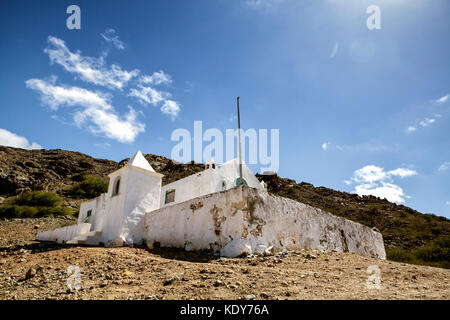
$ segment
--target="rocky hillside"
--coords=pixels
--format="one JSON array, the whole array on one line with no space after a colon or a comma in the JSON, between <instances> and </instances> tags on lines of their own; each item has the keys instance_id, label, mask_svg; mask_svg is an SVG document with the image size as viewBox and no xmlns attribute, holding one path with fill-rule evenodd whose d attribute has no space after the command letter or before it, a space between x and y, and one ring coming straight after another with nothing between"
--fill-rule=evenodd
<instances>
[{"instance_id":1,"label":"rocky hillside","mask_svg":"<svg viewBox=\"0 0 450 320\"><path fill-rule=\"evenodd\" d=\"M293 180L279 177L275 175L265 176L257 175L258 179L262 179L267 183L269 192L314 206L337 215L379 229L383 235L388 254L392 259L415 263L424 263L437 266L450 267L450 220L431 214L423 214L415 210L402 205L397 205L386 200L371 196L360 196L323 187L315 187L311 184L304 182L298 183ZM52 191L64 198L68 206L76 207L80 200L70 199L66 191L74 184L73 175L78 173L85 172L102 177L124 165L129 159L125 159L118 163L110 160L96 159L81 153L62 150L26 150L0 146L0 204L10 198L22 193L33 190ZM203 170L203 165L194 163L180 164L164 157L151 154L145 156L155 170L165 175L163 185Z\"/></svg>"}]
</instances>

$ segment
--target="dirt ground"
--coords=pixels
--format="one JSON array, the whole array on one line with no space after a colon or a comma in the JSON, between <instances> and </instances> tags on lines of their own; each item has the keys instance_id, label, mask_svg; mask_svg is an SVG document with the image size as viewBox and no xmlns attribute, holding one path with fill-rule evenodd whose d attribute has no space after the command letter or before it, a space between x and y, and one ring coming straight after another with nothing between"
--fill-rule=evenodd
<instances>
[{"instance_id":1,"label":"dirt ground","mask_svg":"<svg viewBox=\"0 0 450 320\"><path fill-rule=\"evenodd\" d=\"M33 240L39 230L48 230L74 222L67 219L45 218L41 219L20 219L0 221L0 299L201 299L395 299L450 299L450 270L379 260L353 254L310 250L291 251L267 257L221 258L203 254L163 248L151 249L136 247L108 248L71 246L37 242ZM368 266L377 266L381 272L381 289L367 289L367 281L370 276L367 272ZM68 278L70 285L77 274L67 271L70 266L78 266L81 289L72 291L68 289Z\"/></svg>"}]
</instances>

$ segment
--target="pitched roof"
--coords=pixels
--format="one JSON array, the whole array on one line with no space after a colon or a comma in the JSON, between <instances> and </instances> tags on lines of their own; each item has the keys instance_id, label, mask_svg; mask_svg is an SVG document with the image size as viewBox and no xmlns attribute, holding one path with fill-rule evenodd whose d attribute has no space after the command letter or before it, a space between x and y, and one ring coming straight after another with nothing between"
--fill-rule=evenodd
<instances>
[{"instance_id":1,"label":"pitched roof","mask_svg":"<svg viewBox=\"0 0 450 320\"><path fill-rule=\"evenodd\" d=\"M140 150L138 150L128 163L130 165L137 167L153 172L155 172L155 171L151 166L147 160L145 158Z\"/></svg>"}]
</instances>

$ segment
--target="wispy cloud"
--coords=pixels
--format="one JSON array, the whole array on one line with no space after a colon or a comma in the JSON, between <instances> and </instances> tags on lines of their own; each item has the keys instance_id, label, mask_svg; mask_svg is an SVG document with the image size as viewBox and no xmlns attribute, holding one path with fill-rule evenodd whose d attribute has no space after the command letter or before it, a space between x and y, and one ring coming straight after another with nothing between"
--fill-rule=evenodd
<instances>
[{"instance_id":1,"label":"wispy cloud","mask_svg":"<svg viewBox=\"0 0 450 320\"><path fill-rule=\"evenodd\" d=\"M369 152L376 152L387 151L392 148L388 146L374 141L369 141L358 144L352 145L347 145L335 144L329 141L328 142L324 142L321 146L323 150L327 151L328 150L336 150L344 152L356 152L354 151L362 152L360 151Z\"/></svg>"},{"instance_id":2,"label":"wispy cloud","mask_svg":"<svg viewBox=\"0 0 450 320\"><path fill-rule=\"evenodd\" d=\"M336 55L338 51L339 46L340 45L336 42L330 55L330 58L333 59Z\"/></svg>"},{"instance_id":3,"label":"wispy cloud","mask_svg":"<svg viewBox=\"0 0 450 320\"><path fill-rule=\"evenodd\" d=\"M126 49L124 44L119 38L116 34L116 32L114 29L110 28L108 29L106 29L104 33L101 33L102 38L108 43L110 43L115 47L120 50Z\"/></svg>"},{"instance_id":4,"label":"wispy cloud","mask_svg":"<svg viewBox=\"0 0 450 320\"><path fill-rule=\"evenodd\" d=\"M262 10L272 9L276 7L284 1L285 0L244 0L244 3L247 7L255 9L264 9Z\"/></svg>"},{"instance_id":5,"label":"wispy cloud","mask_svg":"<svg viewBox=\"0 0 450 320\"><path fill-rule=\"evenodd\" d=\"M436 114L432 117L427 117L416 121L416 124L412 125L407 127L405 131L408 133L416 132L419 127L425 128L428 127L436 123L437 119L441 118L441 116L440 114Z\"/></svg>"},{"instance_id":6,"label":"wispy cloud","mask_svg":"<svg viewBox=\"0 0 450 320\"><path fill-rule=\"evenodd\" d=\"M150 84L155 85L168 84L172 83L172 79L170 75L169 75L163 72L165 71L160 70L159 72L155 72L151 75L152 76L144 75L139 78L139 82L143 84Z\"/></svg>"},{"instance_id":7,"label":"wispy cloud","mask_svg":"<svg viewBox=\"0 0 450 320\"><path fill-rule=\"evenodd\" d=\"M445 171L449 169L450 169L450 162L446 162L448 161L445 162L439 166L438 171Z\"/></svg>"},{"instance_id":8,"label":"wispy cloud","mask_svg":"<svg viewBox=\"0 0 450 320\"><path fill-rule=\"evenodd\" d=\"M447 94L435 100L434 101L439 104L440 104L444 103L448 101L450 97L450 94Z\"/></svg>"},{"instance_id":9,"label":"wispy cloud","mask_svg":"<svg viewBox=\"0 0 450 320\"><path fill-rule=\"evenodd\" d=\"M28 139L24 137L11 132L5 129L0 128L0 145L13 147L25 149L42 149L42 146L34 142L30 143L29 143Z\"/></svg>"},{"instance_id":10,"label":"wispy cloud","mask_svg":"<svg viewBox=\"0 0 450 320\"><path fill-rule=\"evenodd\" d=\"M52 81L48 81L37 79L30 79L25 82L27 87L40 92L43 103L49 106L53 110L58 110L61 106L74 107L82 107L74 113L74 122L79 126L86 125L89 131L96 134L103 134L107 137L125 143L133 142L138 134L145 131L145 124L138 121L136 113L132 107L129 107L129 112L123 116L119 116L113 107L110 103L110 96L99 92L94 92L83 88L75 87L67 87L55 85Z\"/></svg>"},{"instance_id":11,"label":"wispy cloud","mask_svg":"<svg viewBox=\"0 0 450 320\"><path fill-rule=\"evenodd\" d=\"M322 149L326 151L329 147L331 144L331 142L326 142L322 144Z\"/></svg>"},{"instance_id":12,"label":"wispy cloud","mask_svg":"<svg viewBox=\"0 0 450 320\"><path fill-rule=\"evenodd\" d=\"M161 102L165 100L166 97L170 97L170 94L159 91L151 87L144 86L140 85L137 85L138 89L133 88L128 95L129 96L136 97L141 104L149 104L156 105Z\"/></svg>"},{"instance_id":13,"label":"wispy cloud","mask_svg":"<svg viewBox=\"0 0 450 320\"><path fill-rule=\"evenodd\" d=\"M180 111L180 106L178 102L171 100L166 100L163 105L162 104L161 110L163 113L171 116L172 120L176 117L177 117Z\"/></svg>"},{"instance_id":14,"label":"wispy cloud","mask_svg":"<svg viewBox=\"0 0 450 320\"><path fill-rule=\"evenodd\" d=\"M354 192L360 195L371 195L386 199L392 202L401 203L405 201L405 198L409 198L404 192L402 188L394 183L394 178L404 178L413 176L417 174L417 171L406 168L398 168L394 170L386 171L382 168L374 165L368 165L355 171L353 175L350 179L344 182L348 185L355 185Z\"/></svg>"},{"instance_id":15,"label":"wispy cloud","mask_svg":"<svg viewBox=\"0 0 450 320\"><path fill-rule=\"evenodd\" d=\"M106 65L103 57L97 58L84 56L78 51L74 53L69 50L64 41L53 36L49 36L48 41L50 45L43 51L49 55L51 63L56 63L62 66L65 70L78 76L84 81L97 85L103 86L116 89L122 89L131 79L139 74L139 70L137 69L130 71L123 70L120 66L113 64L110 67Z\"/></svg>"}]
</instances>

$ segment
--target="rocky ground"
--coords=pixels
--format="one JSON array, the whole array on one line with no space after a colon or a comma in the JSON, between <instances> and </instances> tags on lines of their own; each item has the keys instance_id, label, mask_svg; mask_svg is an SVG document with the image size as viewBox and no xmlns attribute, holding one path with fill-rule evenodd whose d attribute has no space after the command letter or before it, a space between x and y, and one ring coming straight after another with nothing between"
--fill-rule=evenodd
<instances>
[{"instance_id":1,"label":"rocky ground","mask_svg":"<svg viewBox=\"0 0 450 320\"><path fill-rule=\"evenodd\" d=\"M275 256L228 259L170 249L151 249L136 247L110 248L67 246L54 244L40 243L33 240L39 230L45 230L73 223L69 218L42 218L38 219L20 219L0 221L0 299L284 299L450 299L450 270L373 259L352 254L306 250L283 253ZM381 289L367 289L367 268L374 265L381 269ZM72 292L68 290L67 281L70 276L67 272L69 266L79 266L82 289Z\"/></svg>"}]
</instances>

